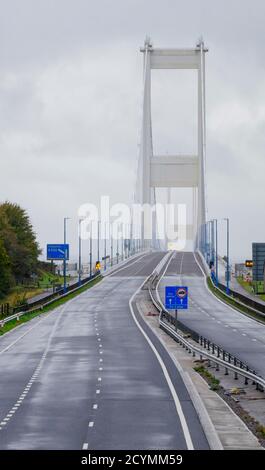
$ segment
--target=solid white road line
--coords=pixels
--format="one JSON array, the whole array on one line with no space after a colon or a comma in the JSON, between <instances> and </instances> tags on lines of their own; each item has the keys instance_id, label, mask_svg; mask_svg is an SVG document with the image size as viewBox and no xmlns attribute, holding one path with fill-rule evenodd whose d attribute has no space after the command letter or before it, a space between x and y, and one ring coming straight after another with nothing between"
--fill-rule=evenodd
<instances>
[{"instance_id":1,"label":"solid white road line","mask_svg":"<svg viewBox=\"0 0 265 470\"><path fill-rule=\"evenodd\" d=\"M144 257L150 254L151 253L147 253L143 255L142 256L137 258L136 260L131 263L126 264L125 266L120 268L121 269L116 270L112 273L107 276L110 277L123 270L128 268L129 267L130 267L139 261Z\"/></svg>"},{"instance_id":2,"label":"solid white road line","mask_svg":"<svg viewBox=\"0 0 265 470\"><path fill-rule=\"evenodd\" d=\"M194 448L192 440L186 420L183 412L182 407L168 372L166 367L160 355L150 339L141 326L136 317L133 308L132 303L135 297L139 292L142 287L146 281L146 278L145 280L136 291L132 296L129 301L129 305L132 316L137 326L145 338L155 355L160 365L168 385L170 391L174 401L177 413L179 417L183 432L187 447L188 450L194 450Z\"/></svg>"}]
</instances>

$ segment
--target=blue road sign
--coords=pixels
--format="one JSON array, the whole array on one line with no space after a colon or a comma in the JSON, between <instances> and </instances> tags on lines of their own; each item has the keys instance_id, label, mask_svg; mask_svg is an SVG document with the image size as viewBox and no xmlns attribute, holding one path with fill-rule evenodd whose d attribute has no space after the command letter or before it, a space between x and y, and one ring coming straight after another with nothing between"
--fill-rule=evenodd
<instances>
[{"instance_id":1,"label":"blue road sign","mask_svg":"<svg viewBox=\"0 0 265 470\"><path fill-rule=\"evenodd\" d=\"M188 307L188 287L186 286L166 286L165 289L165 305L167 309L187 309Z\"/></svg>"},{"instance_id":2,"label":"blue road sign","mask_svg":"<svg viewBox=\"0 0 265 470\"><path fill-rule=\"evenodd\" d=\"M47 244L47 260L65 260L63 259L69 260L69 244Z\"/></svg>"}]
</instances>

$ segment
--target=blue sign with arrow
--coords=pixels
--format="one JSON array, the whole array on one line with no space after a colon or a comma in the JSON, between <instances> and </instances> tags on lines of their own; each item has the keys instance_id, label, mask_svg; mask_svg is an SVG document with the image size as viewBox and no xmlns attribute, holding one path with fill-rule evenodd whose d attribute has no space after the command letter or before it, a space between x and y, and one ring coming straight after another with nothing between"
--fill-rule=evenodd
<instances>
[{"instance_id":1,"label":"blue sign with arrow","mask_svg":"<svg viewBox=\"0 0 265 470\"><path fill-rule=\"evenodd\" d=\"M47 244L47 260L69 260L69 244Z\"/></svg>"},{"instance_id":2,"label":"blue sign with arrow","mask_svg":"<svg viewBox=\"0 0 265 470\"><path fill-rule=\"evenodd\" d=\"M187 309L188 307L188 287L186 286L166 286L165 289L165 305L167 309L172 309L176 310L181 309Z\"/></svg>"}]
</instances>

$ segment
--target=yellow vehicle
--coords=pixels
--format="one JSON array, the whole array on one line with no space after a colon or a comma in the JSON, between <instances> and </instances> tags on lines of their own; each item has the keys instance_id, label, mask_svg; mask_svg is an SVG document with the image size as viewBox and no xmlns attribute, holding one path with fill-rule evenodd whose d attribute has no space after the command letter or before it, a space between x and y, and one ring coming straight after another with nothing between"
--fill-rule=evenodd
<instances>
[{"instance_id":1,"label":"yellow vehicle","mask_svg":"<svg viewBox=\"0 0 265 470\"><path fill-rule=\"evenodd\" d=\"M96 271L100 271L101 267L101 265L100 261L96 261L95 265L95 269Z\"/></svg>"}]
</instances>

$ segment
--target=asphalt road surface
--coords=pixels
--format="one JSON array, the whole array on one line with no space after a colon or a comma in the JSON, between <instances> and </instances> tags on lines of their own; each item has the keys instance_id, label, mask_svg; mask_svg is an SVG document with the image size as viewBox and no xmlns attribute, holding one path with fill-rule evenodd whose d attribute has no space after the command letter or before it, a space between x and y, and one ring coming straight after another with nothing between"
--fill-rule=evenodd
<instances>
[{"instance_id":1,"label":"asphalt road surface","mask_svg":"<svg viewBox=\"0 0 265 470\"><path fill-rule=\"evenodd\" d=\"M0 338L0 449L9 449L186 449L191 444L197 449L208 449L208 444L194 408L183 382L169 355L141 318L133 302L132 307L137 320L151 339L167 370L167 378L157 357L137 325L129 306L129 299L162 258L164 253L153 253L137 258L107 277L100 283L53 311L27 323ZM177 410L174 392L177 396L184 416ZM174 388L173 395L169 387L170 380ZM183 418L187 426L183 426Z\"/></svg>"},{"instance_id":2,"label":"asphalt road surface","mask_svg":"<svg viewBox=\"0 0 265 470\"><path fill-rule=\"evenodd\" d=\"M178 316L179 320L192 329L225 349L232 354L243 361L263 377L265 377L265 325L257 322L220 302L213 294L209 292L205 285L205 279L196 261L193 253L189 252L178 252L170 263L163 279L160 285L160 295L162 300L164 300L164 289L166 285L186 285L189 289L189 306L188 310L178 311Z\"/></svg>"}]
</instances>

